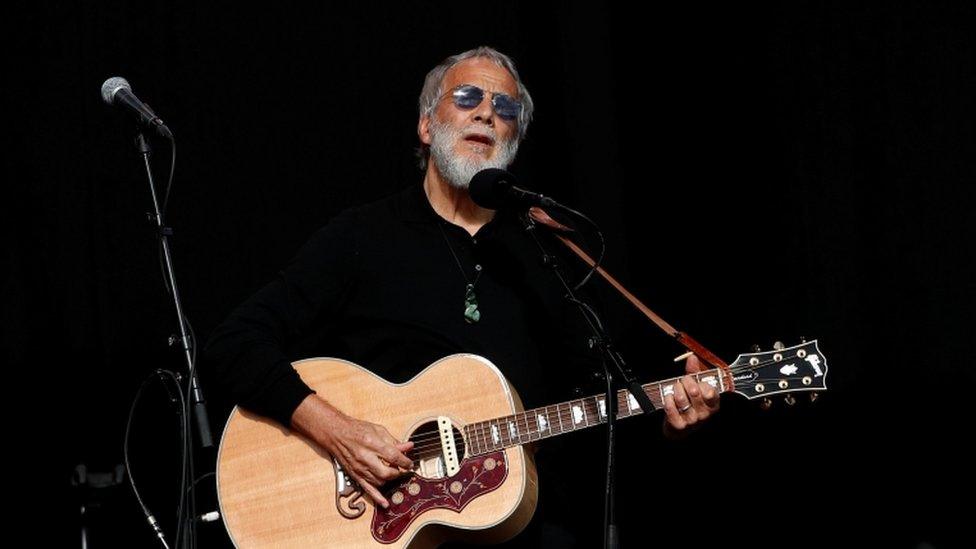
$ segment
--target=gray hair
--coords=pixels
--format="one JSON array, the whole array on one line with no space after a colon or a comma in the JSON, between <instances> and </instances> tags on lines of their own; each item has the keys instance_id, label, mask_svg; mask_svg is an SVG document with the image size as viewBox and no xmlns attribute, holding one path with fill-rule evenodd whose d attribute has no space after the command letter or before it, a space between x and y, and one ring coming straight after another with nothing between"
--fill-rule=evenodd
<instances>
[{"instance_id":1,"label":"gray hair","mask_svg":"<svg viewBox=\"0 0 976 549\"><path fill-rule=\"evenodd\" d=\"M524 138L533 114L534 106L531 96L519 76L513 60L508 56L490 47L482 46L447 58L427 74L418 103L420 116L432 116L439 100L444 92L442 88L444 77L447 71L459 63L468 59L477 58L484 58L492 61L509 72L516 82L518 91L518 97L522 103L523 107L518 119L518 131L517 138L520 143ZM416 151L419 166L422 170L426 169L429 156L429 145L422 144Z\"/></svg>"}]
</instances>

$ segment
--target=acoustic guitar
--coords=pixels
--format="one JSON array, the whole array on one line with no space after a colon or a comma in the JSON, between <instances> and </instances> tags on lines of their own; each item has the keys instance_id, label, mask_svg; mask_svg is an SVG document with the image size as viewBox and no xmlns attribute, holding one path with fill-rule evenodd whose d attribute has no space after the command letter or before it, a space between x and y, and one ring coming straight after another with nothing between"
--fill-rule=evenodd
<instances>
[{"instance_id":1,"label":"acoustic guitar","mask_svg":"<svg viewBox=\"0 0 976 549\"><path fill-rule=\"evenodd\" d=\"M389 483L381 489L391 505L386 510L373 504L327 452L305 438L264 417L235 407L223 433L218 456L217 480L220 509L230 537L237 547L425 548L453 539L493 544L513 537L529 523L538 499L537 473L528 443L604 423L608 407L602 394L524 411L517 393L493 363L477 355L457 354L436 361L405 384L392 384L356 364L336 359L308 359L293 364L304 381L347 415L385 426L397 439L413 441L414 472ZM793 347L741 355L727 368L700 372L694 377L721 392L734 392L752 400L782 393L826 390L827 363L814 340ZM673 392L678 377L641 386L657 408L663 408L664 398ZM617 392L617 418L627 418L643 412L630 392Z\"/></svg>"}]
</instances>

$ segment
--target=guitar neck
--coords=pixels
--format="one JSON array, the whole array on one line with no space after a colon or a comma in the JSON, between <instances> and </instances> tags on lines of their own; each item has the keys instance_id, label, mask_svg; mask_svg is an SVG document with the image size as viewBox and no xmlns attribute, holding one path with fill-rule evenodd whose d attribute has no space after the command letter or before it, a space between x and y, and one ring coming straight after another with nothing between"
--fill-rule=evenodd
<instances>
[{"instance_id":1,"label":"guitar neck","mask_svg":"<svg viewBox=\"0 0 976 549\"><path fill-rule=\"evenodd\" d=\"M605 393L529 410L516 414L470 424L465 427L465 433L468 455L480 455L606 423L608 410ZM664 408L665 397L673 392L674 385L681 379L677 377L645 384L642 388L657 409ZM698 381L710 384L720 392L732 391L733 384L728 372L717 369L692 374ZM638 415L643 412L634 396L627 390L617 391L617 418L621 419Z\"/></svg>"}]
</instances>

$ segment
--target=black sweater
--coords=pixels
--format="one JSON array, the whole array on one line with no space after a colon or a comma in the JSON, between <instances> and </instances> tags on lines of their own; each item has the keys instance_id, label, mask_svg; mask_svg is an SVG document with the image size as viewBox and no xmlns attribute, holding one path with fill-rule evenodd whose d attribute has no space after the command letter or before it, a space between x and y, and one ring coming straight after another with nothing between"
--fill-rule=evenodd
<instances>
[{"instance_id":1,"label":"black sweater","mask_svg":"<svg viewBox=\"0 0 976 549\"><path fill-rule=\"evenodd\" d=\"M235 310L214 332L206 348L207 358L214 365L219 383L236 403L288 426L294 409L310 393L289 362L314 356L330 356L350 360L393 382L404 382L435 360L461 351L487 357L507 376L528 408L571 399L570 388L579 385L598 363L586 350L586 335L579 312L563 298L564 292L550 268L543 265L536 243L527 235L516 216L500 213L472 238L466 231L441 219L433 210L420 185L413 185L397 194L371 204L343 212L312 236L291 263L272 281ZM482 318L475 324L464 319L466 285L477 280L474 289ZM536 231L550 252L559 254L561 246L540 229Z\"/></svg>"}]
</instances>

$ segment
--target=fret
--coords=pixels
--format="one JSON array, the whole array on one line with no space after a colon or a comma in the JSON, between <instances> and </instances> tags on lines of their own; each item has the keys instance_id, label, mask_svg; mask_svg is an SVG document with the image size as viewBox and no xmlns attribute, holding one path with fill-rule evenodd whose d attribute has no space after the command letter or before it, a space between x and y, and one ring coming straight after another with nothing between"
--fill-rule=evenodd
<instances>
[{"instance_id":1,"label":"fret","mask_svg":"<svg viewBox=\"0 0 976 549\"><path fill-rule=\"evenodd\" d=\"M659 396L658 398L657 394L652 394L647 391L645 391L649 399L655 407L657 409L662 407L663 403L659 401Z\"/></svg>"},{"instance_id":2,"label":"fret","mask_svg":"<svg viewBox=\"0 0 976 549\"><path fill-rule=\"evenodd\" d=\"M560 408L561 404L557 404L556 406L557 412L557 416L559 420L560 432L561 433L565 432L565 429L563 425L562 416L562 412Z\"/></svg>"},{"instance_id":3,"label":"fret","mask_svg":"<svg viewBox=\"0 0 976 549\"><path fill-rule=\"evenodd\" d=\"M627 394L628 406L628 417L642 413L643 411L640 407L640 405L636 398L632 393L628 392ZM648 393L645 389L645 395ZM649 394L647 398L650 398Z\"/></svg>"},{"instance_id":4,"label":"fret","mask_svg":"<svg viewBox=\"0 0 976 549\"><path fill-rule=\"evenodd\" d=\"M475 424L471 424L466 427L466 435L467 433L466 441L467 447L471 454L476 455L477 453L477 444L475 432Z\"/></svg>"},{"instance_id":5,"label":"fret","mask_svg":"<svg viewBox=\"0 0 976 549\"><path fill-rule=\"evenodd\" d=\"M626 396L627 396L628 410L631 414L634 414L635 410L639 410L640 406L634 395L627 391Z\"/></svg>"},{"instance_id":6,"label":"fret","mask_svg":"<svg viewBox=\"0 0 976 549\"><path fill-rule=\"evenodd\" d=\"M541 414L537 412L536 416L538 432L541 439L544 435L542 433L551 430L549 429L550 423L547 408L543 408Z\"/></svg>"},{"instance_id":7,"label":"fret","mask_svg":"<svg viewBox=\"0 0 976 549\"><path fill-rule=\"evenodd\" d=\"M571 409L573 425L574 430L578 428L580 423L584 421L583 413L581 407L577 404L571 404Z\"/></svg>"},{"instance_id":8,"label":"fret","mask_svg":"<svg viewBox=\"0 0 976 549\"><path fill-rule=\"evenodd\" d=\"M513 440L515 440L518 444L522 444L523 442L519 425L519 414L514 414L516 415L510 416L510 431L513 435Z\"/></svg>"},{"instance_id":9,"label":"fret","mask_svg":"<svg viewBox=\"0 0 976 549\"><path fill-rule=\"evenodd\" d=\"M621 391L617 396L617 418L623 418L630 417L633 413L629 398L631 396L629 392L625 391Z\"/></svg>"},{"instance_id":10,"label":"fret","mask_svg":"<svg viewBox=\"0 0 976 549\"><path fill-rule=\"evenodd\" d=\"M665 397L669 395L673 397L674 393L674 385L675 384L671 383L666 385L662 385L661 389L661 393L662 403L665 402Z\"/></svg>"},{"instance_id":11,"label":"fret","mask_svg":"<svg viewBox=\"0 0 976 549\"><path fill-rule=\"evenodd\" d=\"M528 429L528 420L524 412L518 415L520 421L517 426L519 432L520 438L521 443L531 442L531 438Z\"/></svg>"},{"instance_id":12,"label":"fret","mask_svg":"<svg viewBox=\"0 0 976 549\"><path fill-rule=\"evenodd\" d=\"M720 381L721 376L716 377L716 373L713 369L699 374L699 381L705 383L709 385L713 388L721 390L721 379ZM700 377L703 375L705 377Z\"/></svg>"}]
</instances>

